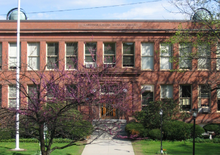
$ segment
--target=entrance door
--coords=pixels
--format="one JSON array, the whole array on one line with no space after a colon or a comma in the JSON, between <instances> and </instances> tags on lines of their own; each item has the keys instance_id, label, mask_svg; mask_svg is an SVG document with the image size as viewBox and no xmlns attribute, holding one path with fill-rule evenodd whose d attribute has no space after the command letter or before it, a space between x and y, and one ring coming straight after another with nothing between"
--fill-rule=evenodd
<instances>
[{"instance_id":1,"label":"entrance door","mask_svg":"<svg viewBox=\"0 0 220 155\"><path fill-rule=\"evenodd\" d=\"M100 109L101 111L101 118L116 118L117 117L116 113L116 109L112 107L112 104L109 104L103 103L100 108L102 109Z\"/></svg>"}]
</instances>

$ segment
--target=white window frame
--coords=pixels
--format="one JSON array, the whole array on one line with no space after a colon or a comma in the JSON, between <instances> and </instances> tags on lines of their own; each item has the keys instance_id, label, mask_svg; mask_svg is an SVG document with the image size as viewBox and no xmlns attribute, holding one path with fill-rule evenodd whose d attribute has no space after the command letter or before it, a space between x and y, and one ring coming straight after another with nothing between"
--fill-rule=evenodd
<instances>
[{"instance_id":1,"label":"white window frame","mask_svg":"<svg viewBox=\"0 0 220 155\"><path fill-rule=\"evenodd\" d=\"M16 89L17 91L16 85L8 85L8 108L16 108L17 104L16 106L16 91L17 93ZM10 105L10 104L12 100L14 101L14 105ZM15 93L14 91L14 94L12 94L11 89L14 89Z\"/></svg>"},{"instance_id":2,"label":"white window frame","mask_svg":"<svg viewBox=\"0 0 220 155\"><path fill-rule=\"evenodd\" d=\"M142 109L143 111L145 107L146 108L148 105L147 104L143 104L143 93L147 93L145 92L149 93L153 93L153 102L154 100L154 85L142 85L141 88L141 101Z\"/></svg>"},{"instance_id":3,"label":"white window frame","mask_svg":"<svg viewBox=\"0 0 220 155\"><path fill-rule=\"evenodd\" d=\"M8 68L11 70L15 70L17 65L17 43L11 42L13 43L9 43L8 48L9 46L8 50L9 48L8 57ZM20 51L19 49L20 53L20 64L18 65L21 65L21 45L20 47ZM15 52L12 56L12 48L14 52ZM11 61L11 59L14 59L14 61ZM12 46L13 44L13 48Z\"/></svg>"},{"instance_id":4,"label":"white window frame","mask_svg":"<svg viewBox=\"0 0 220 155\"><path fill-rule=\"evenodd\" d=\"M40 66L40 43L36 42L34 43L28 43L27 47L28 51L27 54L28 52L28 61L27 59L28 65L28 70L39 70ZM38 64L33 65L33 60L32 62L31 58L35 58L37 62L36 63ZM30 52L30 47L32 47L35 46L34 49L31 49L32 51ZM38 53L34 55L33 53Z\"/></svg>"},{"instance_id":5,"label":"white window frame","mask_svg":"<svg viewBox=\"0 0 220 155\"><path fill-rule=\"evenodd\" d=\"M154 68L154 43L148 43L145 42L141 43L141 69L144 70L153 70ZM148 59L148 62L151 63L149 67L147 62L147 65L145 61L144 63L144 58ZM144 67L145 63L147 66L148 67ZM144 52L145 51L147 52Z\"/></svg>"},{"instance_id":6,"label":"white window frame","mask_svg":"<svg viewBox=\"0 0 220 155\"><path fill-rule=\"evenodd\" d=\"M28 96L31 97L30 92L30 87L34 88L35 90L36 88L36 92L35 93L37 93L37 85L36 85L30 84L32 85L27 85L28 90L27 88L28 92ZM29 97L27 100L28 106L29 104ZM35 95L36 95L37 94L35 94ZM36 96L35 97L36 99Z\"/></svg>"},{"instance_id":7,"label":"white window frame","mask_svg":"<svg viewBox=\"0 0 220 155\"><path fill-rule=\"evenodd\" d=\"M217 51L216 49L216 66L217 70L220 70L220 43L218 43L216 47Z\"/></svg>"},{"instance_id":8,"label":"white window frame","mask_svg":"<svg viewBox=\"0 0 220 155\"><path fill-rule=\"evenodd\" d=\"M166 84L162 85L161 84L160 91L160 95L161 99L169 99L173 98L173 85L169 84L166 85ZM167 91L168 89L168 92L165 92L166 93L164 97L164 90L165 91Z\"/></svg>"},{"instance_id":9,"label":"white window frame","mask_svg":"<svg viewBox=\"0 0 220 155\"><path fill-rule=\"evenodd\" d=\"M54 67L55 64L50 64L48 63L52 63L48 61L48 58L57 58L57 62L55 62L56 64L56 67L59 68L59 43L57 42L48 42L47 45L47 57L46 58L47 62L47 69L49 70L53 69L57 69ZM55 47L56 45L57 43L57 55L49 55L48 52L48 44L54 44ZM48 67L52 67L50 68L48 68Z\"/></svg>"},{"instance_id":10,"label":"white window frame","mask_svg":"<svg viewBox=\"0 0 220 155\"><path fill-rule=\"evenodd\" d=\"M66 69L74 70L77 69L78 59L78 43L76 42L66 42L65 47L65 52L66 50L65 55L65 65ZM77 48L75 49L73 50L75 51L70 51L73 53L69 55L68 56L67 47L68 46L70 45L67 44L72 44L69 46L72 46ZM72 59L72 60L74 64L73 68L72 66L67 64L68 62L68 60L67 62L68 58Z\"/></svg>"},{"instance_id":11,"label":"white window frame","mask_svg":"<svg viewBox=\"0 0 220 155\"><path fill-rule=\"evenodd\" d=\"M134 68L135 66L135 42L124 42L123 44L122 42L122 46L123 58L122 67L125 68ZM124 44L133 44L133 54L128 54L124 53L125 49L124 48ZM125 56L132 57L133 57L133 65L132 66L130 65L124 65L124 57L127 57Z\"/></svg>"},{"instance_id":12,"label":"white window frame","mask_svg":"<svg viewBox=\"0 0 220 155\"><path fill-rule=\"evenodd\" d=\"M171 70L173 67L172 61L171 63L170 60L172 56L172 44L170 43L161 43L160 46L160 70ZM164 68L165 67L163 67L164 64L167 65L169 66ZM166 60L165 63L162 63L163 60Z\"/></svg>"},{"instance_id":13,"label":"white window frame","mask_svg":"<svg viewBox=\"0 0 220 155\"><path fill-rule=\"evenodd\" d=\"M2 68L2 43L0 43L0 71Z\"/></svg>"},{"instance_id":14,"label":"white window frame","mask_svg":"<svg viewBox=\"0 0 220 155\"><path fill-rule=\"evenodd\" d=\"M208 99L208 106L210 109L211 97L211 91L209 91L207 95L208 95L208 97L204 97L200 94L203 94L201 92L202 86L207 87L211 87L209 86L211 85L207 86L203 84L200 84L199 87L199 93L198 100L199 98L198 102L199 100L198 107L199 108L207 107L207 104L206 106L202 105L202 99Z\"/></svg>"},{"instance_id":15,"label":"white window frame","mask_svg":"<svg viewBox=\"0 0 220 155\"><path fill-rule=\"evenodd\" d=\"M180 111L190 111L192 108L192 85L180 85L179 88L179 93L180 97L179 95L179 101ZM190 87L190 91L191 97L182 97L182 87L185 86L189 86ZM183 110L181 106L183 105L190 105L190 109L188 110Z\"/></svg>"},{"instance_id":16,"label":"white window frame","mask_svg":"<svg viewBox=\"0 0 220 155\"><path fill-rule=\"evenodd\" d=\"M220 110L219 111L218 109L220 109L220 104L218 106L218 101L220 101L220 89L217 89L217 107L217 112L220 112ZM219 88L220 88L220 85L216 86Z\"/></svg>"},{"instance_id":17,"label":"white window frame","mask_svg":"<svg viewBox=\"0 0 220 155\"><path fill-rule=\"evenodd\" d=\"M192 52L192 44L190 43L180 43L179 46L179 69L189 69L189 71L192 67L192 58L191 60L190 56Z\"/></svg>"},{"instance_id":18,"label":"white window frame","mask_svg":"<svg viewBox=\"0 0 220 155\"><path fill-rule=\"evenodd\" d=\"M116 63L116 44L113 42L104 42L103 45L103 64L108 67L114 67ZM105 48L105 44L109 45L110 44L114 44L114 49L112 49L114 52L114 54L106 54L105 51L106 51ZM106 59L111 58L109 57L113 57L113 62L105 62ZM106 56L107 58L105 58Z\"/></svg>"},{"instance_id":19,"label":"white window frame","mask_svg":"<svg viewBox=\"0 0 220 155\"><path fill-rule=\"evenodd\" d=\"M97 55L97 42L86 42L84 45L84 63L86 68L91 68L96 67ZM86 44L95 44L96 48L95 46L95 49L92 49L92 53L94 51L96 52L92 55L90 51L89 55L87 52L86 54ZM90 61L86 60L86 56L92 57L93 61Z\"/></svg>"},{"instance_id":20,"label":"white window frame","mask_svg":"<svg viewBox=\"0 0 220 155\"><path fill-rule=\"evenodd\" d=\"M197 52L198 54L198 69L201 70L209 70L211 66L211 50L210 46L206 43L203 44L199 45L198 46ZM202 65L201 60L204 60L205 61L205 65L207 66L204 67L200 65Z\"/></svg>"}]
</instances>

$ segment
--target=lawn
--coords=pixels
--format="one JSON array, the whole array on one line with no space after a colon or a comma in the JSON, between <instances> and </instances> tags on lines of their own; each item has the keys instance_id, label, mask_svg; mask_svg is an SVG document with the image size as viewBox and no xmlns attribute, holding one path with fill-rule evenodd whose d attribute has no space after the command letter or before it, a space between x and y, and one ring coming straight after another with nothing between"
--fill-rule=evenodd
<instances>
[{"instance_id":1,"label":"lawn","mask_svg":"<svg viewBox=\"0 0 220 155\"><path fill-rule=\"evenodd\" d=\"M193 146L192 142L177 141L171 142L167 141L163 141L163 148L167 150L168 155L192 155ZM151 141L144 140L140 141L137 141L132 143L134 149L135 155L154 155L160 150L161 142L159 141ZM219 155L220 153L220 144L218 143L196 143L195 146L195 154L198 155Z\"/></svg>"},{"instance_id":2,"label":"lawn","mask_svg":"<svg viewBox=\"0 0 220 155\"><path fill-rule=\"evenodd\" d=\"M25 151L20 152L16 151L12 151L9 149L14 149L15 147L15 142L0 142L0 155L35 155L39 150L39 143L28 143L20 142L20 148L27 150ZM78 145L69 147L62 150L55 150L55 151L50 154L52 155L81 155L82 152L84 147L83 143L78 143ZM64 146L62 145L66 143L56 143L52 145L60 146Z\"/></svg>"}]
</instances>

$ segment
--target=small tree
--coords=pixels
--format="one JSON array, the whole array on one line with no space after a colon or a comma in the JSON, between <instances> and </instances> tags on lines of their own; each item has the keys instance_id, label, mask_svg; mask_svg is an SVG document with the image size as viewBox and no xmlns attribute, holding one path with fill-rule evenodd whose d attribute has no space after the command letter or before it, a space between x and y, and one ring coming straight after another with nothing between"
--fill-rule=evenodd
<instances>
[{"instance_id":1,"label":"small tree","mask_svg":"<svg viewBox=\"0 0 220 155\"><path fill-rule=\"evenodd\" d=\"M1 111L2 122L6 126L10 126L14 129L14 114L17 112L21 115L20 122L21 130L25 131L26 136L33 137L39 140L40 148L42 155L48 155L56 149L62 149L76 144L74 143L87 135L89 135L94 130L101 129L111 134L114 132L114 128L119 127L119 123L112 127L105 126L105 122L99 121L104 117L113 113L121 118L123 113L130 111L128 104L124 104L124 102L131 100L131 95L125 94L129 88L129 83L122 79L121 79L115 74L116 68L110 68L105 66L85 68L82 65L82 68L77 70L68 70L55 68L54 70L50 70L21 72L20 79L20 85L21 107L19 111L14 110L16 109L3 107ZM1 80L3 84L13 84L16 82L15 77L15 72L11 72L10 74L5 74L2 71ZM54 137L70 138L72 141L68 144L60 147L56 146L52 147ZM99 109L102 106L109 107L107 111L100 118ZM96 120L96 124L100 124L104 123L101 128L95 124L91 125L94 119Z\"/></svg>"}]
</instances>

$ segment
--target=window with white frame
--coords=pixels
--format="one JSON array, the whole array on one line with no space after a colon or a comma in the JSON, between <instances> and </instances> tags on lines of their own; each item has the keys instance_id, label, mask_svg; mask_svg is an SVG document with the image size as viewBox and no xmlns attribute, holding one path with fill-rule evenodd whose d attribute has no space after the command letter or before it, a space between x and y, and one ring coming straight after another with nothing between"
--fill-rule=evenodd
<instances>
[{"instance_id":1,"label":"window with white frame","mask_svg":"<svg viewBox=\"0 0 220 155\"><path fill-rule=\"evenodd\" d=\"M183 111L190 111L191 109L191 94L192 96L191 89L191 85L180 85L180 102L179 100L180 110Z\"/></svg>"},{"instance_id":2,"label":"window with white frame","mask_svg":"<svg viewBox=\"0 0 220 155\"><path fill-rule=\"evenodd\" d=\"M9 63L8 62L9 65L9 69L16 69L17 63L17 43L9 43L9 61L8 59Z\"/></svg>"},{"instance_id":3,"label":"window with white frame","mask_svg":"<svg viewBox=\"0 0 220 155\"><path fill-rule=\"evenodd\" d=\"M28 70L39 70L40 62L39 63L40 59L40 44L38 43L28 43Z\"/></svg>"},{"instance_id":4,"label":"window with white frame","mask_svg":"<svg viewBox=\"0 0 220 155\"><path fill-rule=\"evenodd\" d=\"M172 98L173 98L173 85L161 85L161 88L160 93L161 99Z\"/></svg>"},{"instance_id":5,"label":"window with white frame","mask_svg":"<svg viewBox=\"0 0 220 155\"><path fill-rule=\"evenodd\" d=\"M219 69L220 71L220 43L218 43L216 53L216 65L218 66L216 66L218 71Z\"/></svg>"},{"instance_id":6,"label":"window with white frame","mask_svg":"<svg viewBox=\"0 0 220 155\"><path fill-rule=\"evenodd\" d=\"M189 43L180 43L179 48L179 68L182 69L191 69L192 63L191 52L192 54L192 45Z\"/></svg>"},{"instance_id":7,"label":"window with white frame","mask_svg":"<svg viewBox=\"0 0 220 155\"><path fill-rule=\"evenodd\" d=\"M16 85L9 85L9 91L8 106L10 108L16 108Z\"/></svg>"},{"instance_id":8,"label":"window with white frame","mask_svg":"<svg viewBox=\"0 0 220 155\"><path fill-rule=\"evenodd\" d=\"M0 69L2 69L2 43L0 43Z\"/></svg>"},{"instance_id":9,"label":"window with white frame","mask_svg":"<svg viewBox=\"0 0 220 155\"><path fill-rule=\"evenodd\" d=\"M58 64L59 66L58 57L58 50L59 48L58 43L47 43L47 69L54 69L59 67Z\"/></svg>"},{"instance_id":10,"label":"window with white frame","mask_svg":"<svg viewBox=\"0 0 220 155\"><path fill-rule=\"evenodd\" d=\"M116 60L115 54L116 52L115 53L116 46L115 48L115 43L104 43L104 65L108 67L112 67L115 66Z\"/></svg>"},{"instance_id":11,"label":"window with white frame","mask_svg":"<svg viewBox=\"0 0 220 155\"><path fill-rule=\"evenodd\" d=\"M153 70L154 60L154 44L152 43L142 43L141 50L141 68L142 70L146 69L150 69Z\"/></svg>"},{"instance_id":12,"label":"window with white frame","mask_svg":"<svg viewBox=\"0 0 220 155\"><path fill-rule=\"evenodd\" d=\"M210 112L210 102L211 90L210 85L205 84L203 85L199 85L199 103L198 108L202 108L201 109L203 113L207 113Z\"/></svg>"},{"instance_id":13,"label":"window with white frame","mask_svg":"<svg viewBox=\"0 0 220 155\"><path fill-rule=\"evenodd\" d=\"M78 95L78 91L76 85L74 84L69 84L71 85L66 85L66 103L69 104L73 104L74 109L78 110L76 109L78 109L77 106L78 108L77 102L76 102L75 102L76 100ZM76 103L74 105L74 102Z\"/></svg>"},{"instance_id":14,"label":"window with white frame","mask_svg":"<svg viewBox=\"0 0 220 155\"><path fill-rule=\"evenodd\" d=\"M52 84L48 84L47 87L47 100L50 101L54 100L59 94L58 93L60 92L56 90L59 90L59 85L58 84L50 83Z\"/></svg>"},{"instance_id":15,"label":"window with white frame","mask_svg":"<svg viewBox=\"0 0 220 155\"><path fill-rule=\"evenodd\" d=\"M134 45L136 44L132 43L123 43L123 67L134 67L134 61L135 47Z\"/></svg>"},{"instance_id":16,"label":"window with white frame","mask_svg":"<svg viewBox=\"0 0 220 155\"><path fill-rule=\"evenodd\" d=\"M151 85L143 85L142 87L141 85L142 99L142 110L145 110L147 107L149 103L153 101L153 86Z\"/></svg>"},{"instance_id":17,"label":"window with white frame","mask_svg":"<svg viewBox=\"0 0 220 155\"><path fill-rule=\"evenodd\" d=\"M164 70L168 70L172 69L172 62L170 62L170 60L172 56L172 45L168 43L161 43L160 46L160 69Z\"/></svg>"},{"instance_id":18,"label":"window with white frame","mask_svg":"<svg viewBox=\"0 0 220 155\"><path fill-rule=\"evenodd\" d=\"M220 111L220 85L218 85L217 94L217 111Z\"/></svg>"},{"instance_id":19,"label":"window with white frame","mask_svg":"<svg viewBox=\"0 0 220 155\"><path fill-rule=\"evenodd\" d=\"M85 45L85 67L87 68L91 68L96 67L96 59L97 47L97 43L93 42L86 42Z\"/></svg>"},{"instance_id":20,"label":"window with white frame","mask_svg":"<svg viewBox=\"0 0 220 155\"><path fill-rule=\"evenodd\" d=\"M28 106L36 104L37 103L33 103L36 101L37 95L37 85L28 85Z\"/></svg>"},{"instance_id":21,"label":"window with white frame","mask_svg":"<svg viewBox=\"0 0 220 155\"><path fill-rule=\"evenodd\" d=\"M76 69L77 67L77 62L78 64L77 60L78 48L78 44L76 43L66 43L66 69Z\"/></svg>"},{"instance_id":22,"label":"window with white frame","mask_svg":"<svg viewBox=\"0 0 220 155\"><path fill-rule=\"evenodd\" d=\"M198 56L198 69L210 69L211 61L211 57L210 46L208 44L204 43L204 44L198 46L198 52L197 50Z\"/></svg>"}]
</instances>

